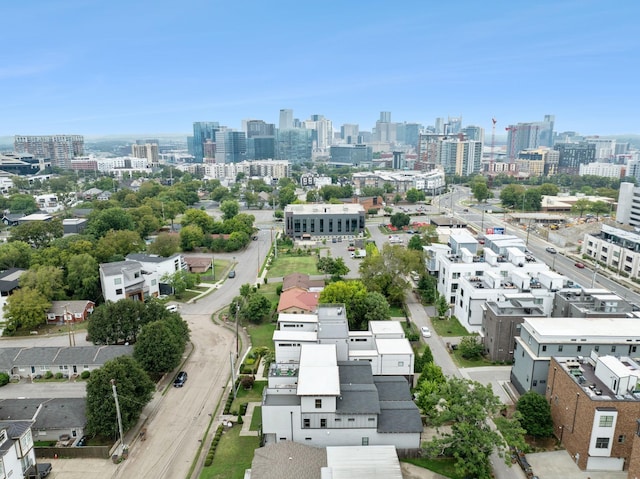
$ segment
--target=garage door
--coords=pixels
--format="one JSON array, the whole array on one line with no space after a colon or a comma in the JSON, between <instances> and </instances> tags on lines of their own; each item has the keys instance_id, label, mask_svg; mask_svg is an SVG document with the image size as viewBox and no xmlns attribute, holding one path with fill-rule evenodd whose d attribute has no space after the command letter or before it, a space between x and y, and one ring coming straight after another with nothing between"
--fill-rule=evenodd
<instances>
[{"instance_id":1,"label":"garage door","mask_svg":"<svg viewBox=\"0 0 640 479\"><path fill-rule=\"evenodd\" d=\"M587 470L594 471L622 471L624 466L624 458L598 457L589 457L587 464Z\"/></svg>"}]
</instances>

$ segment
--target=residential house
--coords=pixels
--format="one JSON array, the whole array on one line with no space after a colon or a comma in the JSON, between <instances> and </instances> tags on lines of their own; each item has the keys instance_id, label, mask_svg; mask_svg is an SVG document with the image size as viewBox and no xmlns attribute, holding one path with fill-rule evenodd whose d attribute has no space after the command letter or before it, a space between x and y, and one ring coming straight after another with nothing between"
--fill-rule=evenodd
<instances>
[{"instance_id":1,"label":"residential house","mask_svg":"<svg viewBox=\"0 0 640 479\"><path fill-rule=\"evenodd\" d=\"M32 465L36 464L33 439L31 429L32 421L10 420L0 421L0 477L5 478L21 478L25 477L25 473Z\"/></svg>"},{"instance_id":2,"label":"residential house","mask_svg":"<svg viewBox=\"0 0 640 479\"><path fill-rule=\"evenodd\" d=\"M32 379L44 375L49 371L54 374L60 372L66 377L72 377L80 374L84 371L91 371L99 368L108 361L124 355L133 355L133 346L127 345L110 345L106 346L47 347L10 347L0 348L0 370L14 377Z\"/></svg>"},{"instance_id":3,"label":"residential house","mask_svg":"<svg viewBox=\"0 0 640 479\"><path fill-rule=\"evenodd\" d=\"M63 234L78 234L82 233L88 224L88 220L84 218L70 218L62 220L63 228Z\"/></svg>"},{"instance_id":4,"label":"residential house","mask_svg":"<svg viewBox=\"0 0 640 479\"><path fill-rule=\"evenodd\" d=\"M15 268L10 268L0 273L0 295L4 297L8 296L15 290L19 287L19 279L26 271L25 269Z\"/></svg>"},{"instance_id":5,"label":"residential house","mask_svg":"<svg viewBox=\"0 0 640 479\"><path fill-rule=\"evenodd\" d=\"M12 213L5 213L2 218L2 222L7 226L17 226L19 223L19 219L24 217L25 215L22 213L10 214Z\"/></svg>"},{"instance_id":6,"label":"residential house","mask_svg":"<svg viewBox=\"0 0 640 479\"><path fill-rule=\"evenodd\" d=\"M368 363L361 361L338 361L339 351L335 344L302 344L299 362L295 365L272 364L269 371L268 386L264 389L262 405L263 434L267 444L283 441L292 441L319 447L387 445L394 446L400 455L410 455L419 451L422 427L419 411L412 399L407 381L403 376L374 376Z\"/></svg>"},{"instance_id":7,"label":"residential house","mask_svg":"<svg viewBox=\"0 0 640 479\"><path fill-rule=\"evenodd\" d=\"M126 256L126 260L135 261L141 264L144 271L156 273L159 283L159 292L162 294L172 294L173 292L170 282L170 277L179 271L187 271L188 267L183 254L177 253L169 257L165 257L140 253L132 253Z\"/></svg>"},{"instance_id":8,"label":"residential house","mask_svg":"<svg viewBox=\"0 0 640 479\"><path fill-rule=\"evenodd\" d=\"M199 257L186 256L184 259L187 266L188 271L192 273L204 273L209 270L212 266L213 259L208 257Z\"/></svg>"},{"instance_id":9,"label":"residential house","mask_svg":"<svg viewBox=\"0 0 640 479\"><path fill-rule=\"evenodd\" d=\"M296 288L292 288L282 292L279 299L279 303L277 309L277 313L284 313L299 314L312 313L317 310L319 298L319 293L315 292L310 292Z\"/></svg>"},{"instance_id":10,"label":"residential house","mask_svg":"<svg viewBox=\"0 0 640 479\"><path fill-rule=\"evenodd\" d=\"M325 448L314 447L289 441L282 441L256 449L250 470L245 472L245 479L277 479L368 478L403 479L399 460L395 448L391 446L329 446Z\"/></svg>"},{"instance_id":11,"label":"residential house","mask_svg":"<svg viewBox=\"0 0 640 479\"><path fill-rule=\"evenodd\" d=\"M634 479L640 476L640 418L640 364L627 356L599 355L594 351L584 356L560 356L551 358L546 390L546 397L550 405L555 434L573 460L582 471L628 471L628 479Z\"/></svg>"},{"instance_id":12,"label":"residential house","mask_svg":"<svg viewBox=\"0 0 640 479\"><path fill-rule=\"evenodd\" d=\"M34 197L39 210L43 211L47 213L53 213L60 210L64 209L64 204L60 203L57 195L53 194L44 194L42 195L38 195Z\"/></svg>"},{"instance_id":13,"label":"residential house","mask_svg":"<svg viewBox=\"0 0 640 479\"><path fill-rule=\"evenodd\" d=\"M326 282L322 279L312 280L308 274L298 273L291 273L283 278L283 284L282 291L286 291L292 288L298 288L306 291L319 292L323 290Z\"/></svg>"},{"instance_id":14,"label":"residential house","mask_svg":"<svg viewBox=\"0 0 640 479\"><path fill-rule=\"evenodd\" d=\"M154 271L150 271L144 270L142 264L137 261L126 260L117 262L100 264L100 275L103 298L107 301L117 301L121 299L132 299L143 301L147 298L159 296L159 275Z\"/></svg>"},{"instance_id":15,"label":"residential house","mask_svg":"<svg viewBox=\"0 0 640 479\"><path fill-rule=\"evenodd\" d=\"M11 419L18 420L33 421L32 432L36 441L58 441L61 436L67 435L74 442L83 436L86 425L86 398L36 398L0 399L0 421Z\"/></svg>"},{"instance_id":16,"label":"residential house","mask_svg":"<svg viewBox=\"0 0 640 479\"><path fill-rule=\"evenodd\" d=\"M114 194L110 191L106 190L104 191L103 191L96 196L96 199L100 201L108 201L111 197Z\"/></svg>"},{"instance_id":17,"label":"residential house","mask_svg":"<svg viewBox=\"0 0 640 479\"><path fill-rule=\"evenodd\" d=\"M90 188L82 193L82 194L86 200L96 199L96 198L104 191L97 188Z\"/></svg>"},{"instance_id":18,"label":"residential house","mask_svg":"<svg viewBox=\"0 0 640 479\"><path fill-rule=\"evenodd\" d=\"M95 306L95 302L88 300L79 300L75 301L52 301L51 307L47 312L47 324L66 324L70 322L74 323L86 321L90 313L92 313Z\"/></svg>"},{"instance_id":19,"label":"residential house","mask_svg":"<svg viewBox=\"0 0 640 479\"><path fill-rule=\"evenodd\" d=\"M640 317L634 312L628 317L621 318L611 317L562 318L558 317L525 317L521 325L520 336L515 338L514 363L511 373L511 382L521 395L531 390L545 395L551 357L566 357L589 356L593 351L599 354L607 354L636 357L640 341Z\"/></svg>"},{"instance_id":20,"label":"residential house","mask_svg":"<svg viewBox=\"0 0 640 479\"><path fill-rule=\"evenodd\" d=\"M53 216L43 213L34 213L29 215L20 217L17 223L22 224L29 222L47 222L52 220Z\"/></svg>"}]
</instances>

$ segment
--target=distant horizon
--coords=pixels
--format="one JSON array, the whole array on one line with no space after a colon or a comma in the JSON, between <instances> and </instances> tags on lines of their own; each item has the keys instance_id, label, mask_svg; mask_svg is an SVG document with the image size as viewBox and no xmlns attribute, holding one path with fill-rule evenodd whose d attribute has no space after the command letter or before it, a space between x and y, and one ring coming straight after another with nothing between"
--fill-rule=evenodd
<instances>
[{"instance_id":1,"label":"distant horizon","mask_svg":"<svg viewBox=\"0 0 640 479\"><path fill-rule=\"evenodd\" d=\"M358 124L363 131L371 131L381 111L391 111L391 121L434 125L435 119L462 116L463 126L476 125L485 129L485 138L490 137L492 117L498 120L496 132L504 135L506 125L542 121L545 114L555 115L555 132L572 131L585 136L640 135L640 89L636 87L640 38L633 34L640 11L640 3L608 4L594 0L546 0L524 3L499 0L489 5L468 0L435 3L412 0L392 4L379 0L363 3L328 0L321 6L285 0L274 3L189 1L88 2L84 0L34 0L30 2L4 2L0 7L5 37L14 39L11 48L4 48L0 74L3 114L0 119L0 137L17 135L80 134L86 137L136 135L125 131L189 132L194 121L214 121L239 131L243 119L260 119L278 125L279 109L291 109L302 122L314 114L324 115L337 129L344 123Z\"/></svg>"}]
</instances>

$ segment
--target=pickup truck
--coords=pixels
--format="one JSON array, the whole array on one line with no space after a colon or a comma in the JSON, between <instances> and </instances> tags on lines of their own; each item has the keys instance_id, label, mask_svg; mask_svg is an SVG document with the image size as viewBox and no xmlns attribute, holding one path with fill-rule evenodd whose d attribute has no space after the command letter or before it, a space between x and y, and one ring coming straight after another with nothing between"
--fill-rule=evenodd
<instances>
[{"instance_id":1,"label":"pickup truck","mask_svg":"<svg viewBox=\"0 0 640 479\"><path fill-rule=\"evenodd\" d=\"M51 463L39 463L29 467L25 473L25 479L43 479L47 477L50 473L52 469Z\"/></svg>"}]
</instances>

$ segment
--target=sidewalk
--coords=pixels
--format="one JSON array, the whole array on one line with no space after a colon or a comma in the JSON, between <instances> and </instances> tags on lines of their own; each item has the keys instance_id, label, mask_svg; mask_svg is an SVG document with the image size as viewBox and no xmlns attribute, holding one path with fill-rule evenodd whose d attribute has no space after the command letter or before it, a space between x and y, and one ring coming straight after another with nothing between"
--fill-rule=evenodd
<instances>
[{"instance_id":1,"label":"sidewalk","mask_svg":"<svg viewBox=\"0 0 640 479\"><path fill-rule=\"evenodd\" d=\"M258 431L250 431L251 421L253 416L254 410L256 406L261 406L261 402L247 402L247 409L242 419L243 419L242 429L239 436L258 436ZM262 378L264 374L264 362L261 360L258 369L256 373L256 378Z\"/></svg>"}]
</instances>

